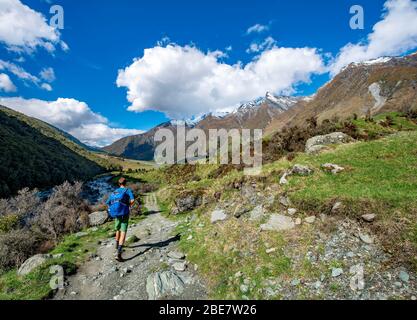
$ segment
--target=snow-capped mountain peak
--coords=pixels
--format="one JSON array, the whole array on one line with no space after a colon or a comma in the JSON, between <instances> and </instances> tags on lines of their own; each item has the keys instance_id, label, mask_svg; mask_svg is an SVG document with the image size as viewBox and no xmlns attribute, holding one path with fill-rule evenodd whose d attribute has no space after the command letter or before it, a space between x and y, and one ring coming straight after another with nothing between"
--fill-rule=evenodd
<instances>
[{"instance_id":1,"label":"snow-capped mountain peak","mask_svg":"<svg viewBox=\"0 0 417 320\"><path fill-rule=\"evenodd\" d=\"M256 108L265 103L267 103L271 107L277 108L285 111L292 107L295 103L299 101L299 98L295 97L285 96L274 96L271 92L267 92L265 97L255 99L255 100L243 104L234 112L241 112L239 113L245 112L256 109Z\"/></svg>"},{"instance_id":2,"label":"snow-capped mountain peak","mask_svg":"<svg viewBox=\"0 0 417 320\"><path fill-rule=\"evenodd\" d=\"M303 98L298 97L282 96L276 96L270 92L267 92L265 97L261 97L248 102L242 104L234 110L226 111L227 109L220 111L211 112L194 117L189 119L183 120L171 120L170 124L174 126L180 125L184 126L193 127L202 121L209 117L221 119L234 115L239 117L250 113L257 112L257 111L261 105L266 104L270 108L283 112L290 108Z\"/></svg>"},{"instance_id":3,"label":"snow-capped mountain peak","mask_svg":"<svg viewBox=\"0 0 417 320\"><path fill-rule=\"evenodd\" d=\"M267 102L271 103L280 108L280 109L287 110L300 100L296 97L286 96L276 96L269 92L267 92L265 98L266 102Z\"/></svg>"}]
</instances>

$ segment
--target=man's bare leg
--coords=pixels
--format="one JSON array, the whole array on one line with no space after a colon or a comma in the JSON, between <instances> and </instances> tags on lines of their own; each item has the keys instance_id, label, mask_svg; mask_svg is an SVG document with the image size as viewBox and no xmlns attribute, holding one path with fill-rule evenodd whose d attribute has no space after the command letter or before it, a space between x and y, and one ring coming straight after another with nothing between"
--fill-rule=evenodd
<instances>
[{"instance_id":1,"label":"man's bare leg","mask_svg":"<svg viewBox=\"0 0 417 320\"><path fill-rule=\"evenodd\" d=\"M118 247L121 234L121 232L119 231L117 231L115 236L116 248L117 249Z\"/></svg>"},{"instance_id":2,"label":"man's bare leg","mask_svg":"<svg viewBox=\"0 0 417 320\"><path fill-rule=\"evenodd\" d=\"M120 236L118 242L120 246L123 246L125 242L126 238L126 233L124 232L120 232Z\"/></svg>"},{"instance_id":3,"label":"man's bare leg","mask_svg":"<svg viewBox=\"0 0 417 320\"><path fill-rule=\"evenodd\" d=\"M120 231L119 230L116 234L116 244L117 250L116 259L121 262L122 260L123 262L122 253L122 249L125 242L126 236L126 232Z\"/></svg>"}]
</instances>

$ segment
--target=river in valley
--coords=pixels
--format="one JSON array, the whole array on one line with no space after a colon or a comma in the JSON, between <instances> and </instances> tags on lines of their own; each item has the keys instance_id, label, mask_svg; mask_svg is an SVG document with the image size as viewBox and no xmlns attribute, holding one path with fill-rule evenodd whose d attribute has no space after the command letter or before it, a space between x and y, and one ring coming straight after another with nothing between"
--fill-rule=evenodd
<instances>
[{"instance_id":1,"label":"river in valley","mask_svg":"<svg viewBox=\"0 0 417 320\"><path fill-rule=\"evenodd\" d=\"M111 183L112 175L104 175L106 176L101 176L91 180L84 182L83 187L82 197L86 200L93 205L103 203L108 195L115 189L115 186ZM47 200L52 193L54 188L50 188L52 189L45 190L38 193L38 196L43 200Z\"/></svg>"},{"instance_id":2,"label":"river in valley","mask_svg":"<svg viewBox=\"0 0 417 320\"><path fill-rule=\"evenodd\" d=\"M107 197L116 187L110 182L113 176L109 175L107 176L102 176L98 178L85 182L83 188L84 189L83 193L83 197L87 200L92 204L99 204L104 202Z\"/></svg>"}]
</instances>

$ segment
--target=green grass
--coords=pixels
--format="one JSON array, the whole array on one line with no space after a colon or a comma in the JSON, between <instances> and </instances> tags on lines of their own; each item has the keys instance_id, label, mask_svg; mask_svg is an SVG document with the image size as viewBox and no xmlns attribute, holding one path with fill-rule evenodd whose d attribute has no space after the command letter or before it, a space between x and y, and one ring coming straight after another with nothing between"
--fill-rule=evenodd
<instances>
[{"instance_id":1,"label":"green grass","mask_svg":"<svg viewBox=\"0 0 417 320\"><path fill-rule=\"evenodd\" d=\"M390 112L378 115L374 117L372 122L365 121L363 118L352 120L352 123L356 125L361 133L365 133L366 132L369 137L373 138L390 134L398 131L417 130L417 124L411 121L405 117L402 113L396 112ZM386 121L387 117L391 118L393 122L393 126L387 127L382 125L382 121Z\"/></svg>"},{"instance_id":2,"label":"green grass","mask_svg":"<svg viewBox=\"0 0 417 320\"><path fill-rule=\"evenodd\" d=\"M306 178L296 177L291 177L289 188L292 192L291 196L296 200L303 201L309 200L322 201L335 198L349 200L359 200L364 199L378 201L386 203L395 208L406 208L411 205L415 206L417 202L417 148L417 132L403 132L375 141L358 143L339 147L336 151L321 154L317 156L300 155L294 162L310 165L316 169L315 175ZM325 163L334 163L347 169L345 171L337 175L324 172L319 167Z\"/></svg>"}]
</instances>

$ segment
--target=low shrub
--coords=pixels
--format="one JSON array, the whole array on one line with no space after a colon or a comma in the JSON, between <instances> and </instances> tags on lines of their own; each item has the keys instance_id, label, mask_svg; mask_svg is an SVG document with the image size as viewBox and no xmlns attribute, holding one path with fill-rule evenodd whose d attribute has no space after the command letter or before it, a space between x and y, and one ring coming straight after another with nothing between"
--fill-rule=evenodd
<instances>
[{"instance_id":1,"label":"low shrub","mask_svg":"<svg viewBox=\"0 0 417 320\"><path fill-rule=\"evenodd\" d=\"M6 233L16 228L19 224L19 216L15 214L10 214L8 215L7 215L0 217L0 233Z\"/></svg>"},{"instance_id":2,"label":"low shrub","mask_svg":"<svg viewBox=\"0 0 417 320\"><path fill-rule=\"evenodd\" d=\"M40 242L33 232L25 228L18 230L13 230L7 233L0 235L0 270L7 270L13 267L21 265L25 260L36 253L38 249Z\"/></svg>"},{"instance_id":3,"label":"low shrub","mask_svg":"<svg viewBox=\"0 0 417 320\"><path fill-rule=\"evenodd\" d=\"M46 234L48 238L56 242L59 240L62 235L79 231L83 228L88 226L88 215L90 211L88 204L82 197L82 183L76 182L73 184L66 182L59 186L55 187L52 194L46 202L42 205L42 209L33 222L34 227L38 229L41 232Z\"/></svg>"}]
</instances>

